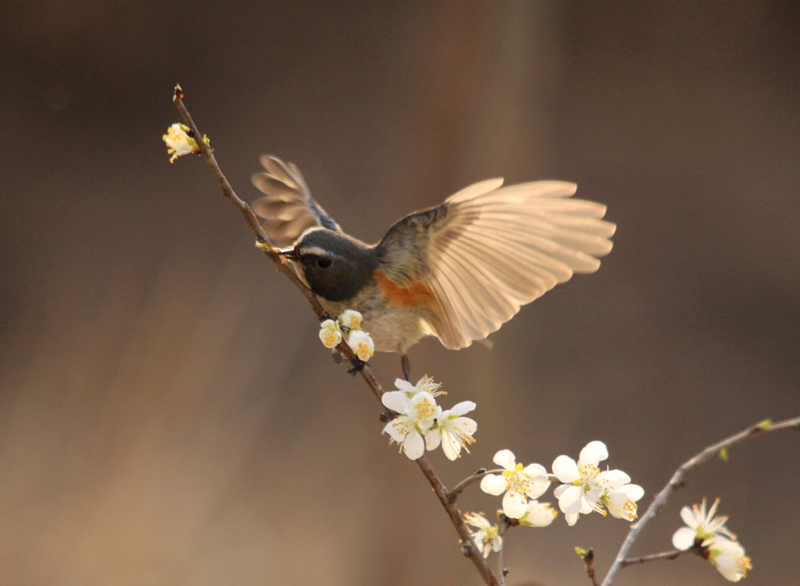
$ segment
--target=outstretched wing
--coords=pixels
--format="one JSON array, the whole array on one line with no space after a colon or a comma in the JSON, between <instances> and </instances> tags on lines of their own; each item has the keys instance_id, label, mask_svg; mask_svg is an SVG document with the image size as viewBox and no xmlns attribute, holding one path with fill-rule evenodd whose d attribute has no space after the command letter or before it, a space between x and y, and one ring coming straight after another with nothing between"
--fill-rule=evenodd
<instances>
[{"instance_id":1,"label":"outstretched wing","mask_svg":"<svg viewBox=\"0 0 800 586\"><path fill-rule=\"evenodd\" d=\"M465 347L497 330L525 305L560 283L566 282L575 273L592 273L600 267L599 258L610 252L616 225L601 219L606 211L605 205L571 198L577 188L575 184L556 181L541 181L503 187L501 178L475 184L451 196L440 206L408 216L396 223L378 246L381 269L399 286L428 288L431 311L430 327L446 348L455 349Z\"/></svg>"},{"instance_id":2,"label":"outstretched wing","mask_svg":"<svg viewBox=\"0 0 800 586\"><path fill-rule=\"evenodd\" d=\"M292 163L287 164L273 156L264 155L259 159L266 171L252 175L252 183L266 195L254 201L252 207L255 213L266 220L262 225L273 244L279 247L288 246L309 227L320 226L337 231L341 231L338 225L311 196L303 177L298 168Z\"/></svg>"}]
</instances>

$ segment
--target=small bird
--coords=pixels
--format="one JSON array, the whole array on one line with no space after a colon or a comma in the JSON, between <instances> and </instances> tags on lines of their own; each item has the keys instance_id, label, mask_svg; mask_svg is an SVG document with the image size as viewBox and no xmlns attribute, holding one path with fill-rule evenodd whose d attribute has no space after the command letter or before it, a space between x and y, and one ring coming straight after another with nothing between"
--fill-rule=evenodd
<instances>
[{"instance_id":1,"label":"small bird","mask_svg":"<svg viewBox=\"0 0 800 586\"><path fill-rule=\"evenodd\" d=\"M496 331L527 304L576 273L594 273L600 266L599 258L611 251L615 224L602 220L607 207L598 203L571 198L578 186L563 181L538 181L502 187L503 179L492 179L476 183L452 195L440 205L410 214L394 224L378 244L369 245L345 233L312 197L298 168L272 156L262 156L260 160L266 171L252 175L253 184L266 195L253 202L253 210L266 220L263 227L275 246L287 247L280 252L292 261L301 278L316 293L324 309L334 318L348 308L360 312L377 351L400 353L404 377L408 379L411 367L406 351L424 336L436 336L447 349L462 349Z\"/></svg>"}]
</instances>

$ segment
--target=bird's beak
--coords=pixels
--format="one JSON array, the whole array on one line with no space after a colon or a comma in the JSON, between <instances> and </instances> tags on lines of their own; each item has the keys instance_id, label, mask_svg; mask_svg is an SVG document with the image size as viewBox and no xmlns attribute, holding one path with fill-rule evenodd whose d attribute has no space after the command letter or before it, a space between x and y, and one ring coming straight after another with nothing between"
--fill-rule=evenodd
<instances>
[{"instance_id":1,"label":"bird's beak","mask_svg":"<svg viewBox=\"0 0 800 586\"><path fill-rule=\"evenodd\" d=\"M288 259L289 260L296 261L300 260L300 256L294 248L287 248L278 250L278 254Z\"/></svg>"}]
</instances>

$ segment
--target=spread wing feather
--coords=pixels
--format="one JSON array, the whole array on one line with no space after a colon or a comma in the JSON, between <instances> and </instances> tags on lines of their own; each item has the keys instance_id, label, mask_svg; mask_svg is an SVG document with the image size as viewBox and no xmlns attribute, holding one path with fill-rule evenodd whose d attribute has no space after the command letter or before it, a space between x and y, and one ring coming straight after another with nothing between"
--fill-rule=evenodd
<instances>
[{"instance_id":1,"label":"spread wing feather","mask_svg":"<svg viewBox=\"0 0 800 586\"><path fill-rule=\"evenodd\" d=\"M263 227L273 244L279 247L289 246L309 227L322 226L333 230L340 231L339 227L317 202L312 198L302 175L294 164L287 164L275 157L266 155L259 158L266 171L252 175L252 183L266 195L254 201L252 207L256 214L264 218Z\"/></svg>"},{"instance_id":2,"label":"spread wing feather","mask_svg":"<svg viewBox=\"0 0 800 586\"><path fill-rule=\"evenodd\" d=\"M450 197L441 206L408 216L396 224L377 248L388 275L396 274L398 282L412 278L425 284L432 292L430 327L446 347L453 349L465 347L495 331L519 311L520 306L534 300L559 283L565 282L575 273L591 273L598 269L601 257L611 251L615 225L601 219L605 213L605 205L570 198L576 191L576 184L556 181L542 181L502 187L502 180L495 179L472 185ZM416 233L416 238L408 238L408 231Z\"/></svg>"}]
</instances>

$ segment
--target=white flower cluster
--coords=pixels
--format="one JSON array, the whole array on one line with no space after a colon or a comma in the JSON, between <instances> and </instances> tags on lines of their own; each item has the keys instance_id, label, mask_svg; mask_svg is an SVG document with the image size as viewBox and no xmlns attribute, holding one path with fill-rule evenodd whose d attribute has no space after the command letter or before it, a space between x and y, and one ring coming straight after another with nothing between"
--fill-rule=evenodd
<instances>
[{"instance_id":1,"label":"white flower cluster","mask_svg":"<svg viewBox=\"0 0 800 586\"><path fill-rule=\"evenodd\" d=\"M637 502L644 494L642 487L631 483L631 477L621 470L600 470L599 463L610 456L604 442L592 441L583 448L577 462L564 454L555 459L550 475L543 465L517 463L514 453L506 449L497 452L492 460L503 470L484 474L480 484L482 491L497 496L502 495L502 513L516 525L543 527L550 525L557 514L551 505L537 500L556 480L562 483L553 491L569 525L574 525L581 514L596 512L631 521L637 518ZM395 380L397 390L382 395L382 404L398 415L382 429L409 459L416 460L427 450L434 450L441 444L445 455L451 460L458 458L463 447L467 452L478 424L464 415L475 409L475 402L464 401L447 410L438 405L436 397L442 394L439 385L426 375L414 385L402 379ZM463 521L475 529L470 532L476 547L484 557L502 548L502 535L497 524L491 524L482 513L466 513ZM341 340L338 324L329 319L324 325L320 337L334 345Z\"/></svg>"},{"instance_id":2,"label":"white flower cluster","mask_svg":"<svg viewBox=\"0 0 800 586\"><path fill-rule=\"evenodd\" d=\"M340 315L336 321L329 319L322 322L319 336L324 345L328 348L334 348L340 343L345 335L347 343L360 360L366 362L374 355L374 344L369 334L361 329L363 318L359 312L352 310L347 310Z\"/></svg>"},{"instance_id":3,"label":"white flower cluster","mask_svg":"<svg viewBox=\"0 0 800 586\"><path fill-rule=\"evenodd\" d=\"M637 502L645 493L641 486L630 484L631 478L622 470L611 470L601 471L598 466L600 461L607 459L609 455L607 448L602 441L592 441L583 448L577 462L565 455L560 456L553 462L553 473L563 484L554 490L554 494L559 500L559 505L569 525L575 525L580 514L588 514L592 512L598 512L605 515L604 505L614 517L632 521L637 518Z\"/></svg>"},{"instance_id":4,"label":"white flower cluster","mask_svg":"<svg viewBox=\"0 0 800 586\"><path fill-rule=\"evenodd\" d=\"M709 560L727 580L734 582L741 580L752 567L750 558L745 555L745 550L737 541L737 537L723 525L728 521L726 516L715 516L719 502L718 498L707 513L705 498L700 505L695 505L691 508L687 506L681 510L681 517L687 526L677 530L672 539L675 548L684 551L694 547L702 549L706 554Z\"/></svg>"},{"instance_id":5,"label":"white flower cluster","mask_svg":"<svg viewBox=\"0 0 800 586\"><path fill-rule=\"evenodd\" d=\"M388 434L393 442L399 444L408 458L415 460L421 457L426 447L429 451L435 449L441 444L445 455L451 460L455 460L460 454L462 448L469 452L467 446L475 441L472 435L477 431L477 424L474 420L462 416L476 408L475 402L467 401L459 403L450 409L444 410L436 402L435 396L443 394L437 389L441 386L425 375L415 385L398 378L395 383L398 390L384 393L382 400L384 406L399 415L386 425L382 432Z\"/></svg>"},{"instance_id":6,"label":"white flower cluster","mask_svg":"<svg viewBox=\"0 0 800 586\"><path fill-rule=\"evenodd\" d=\"M493 495L499 495L504 494L502 504L504 514L511 519L519 519L527 513L528 499L535 499L544 494L550 485L549 477L545 468L539 464L531 464L525 467L520 463L516 463L515 455L509 450L505 449L497 452L493 459L494 463L504 468L501 474L489 474L483 477L480 486L483 491Z\"/></svg>"},{"instance_id":7,"label":"white flower cluster","mask_svg":"<svg viewBox=\"0 0 800 586\"><path fill-rule=\"evenodd\" d=\"M567 456L560 456L553 462L553 477L563 483L555 489L554 494L559 500L559 506L569 525L575 525L580 514L596 512L606 515L605 506L614 517L631 521L636 518L637 501L645 494L641 486L630 484L630 476L619 470L600 471L597 464L608 457L607 447L602 442L592 441L582 450L578 463ZM529 499L536 499L547 490L551 483L551 477L541 464L522 465L516 463L514 454L508 450L501 450L494 455L494 462L504 469L501 474L489 474L481 480L481 489L492 495L504 494L502 505L504 514L509 518L522 520L531 513Z\"/></svg>"}]
</instances>

